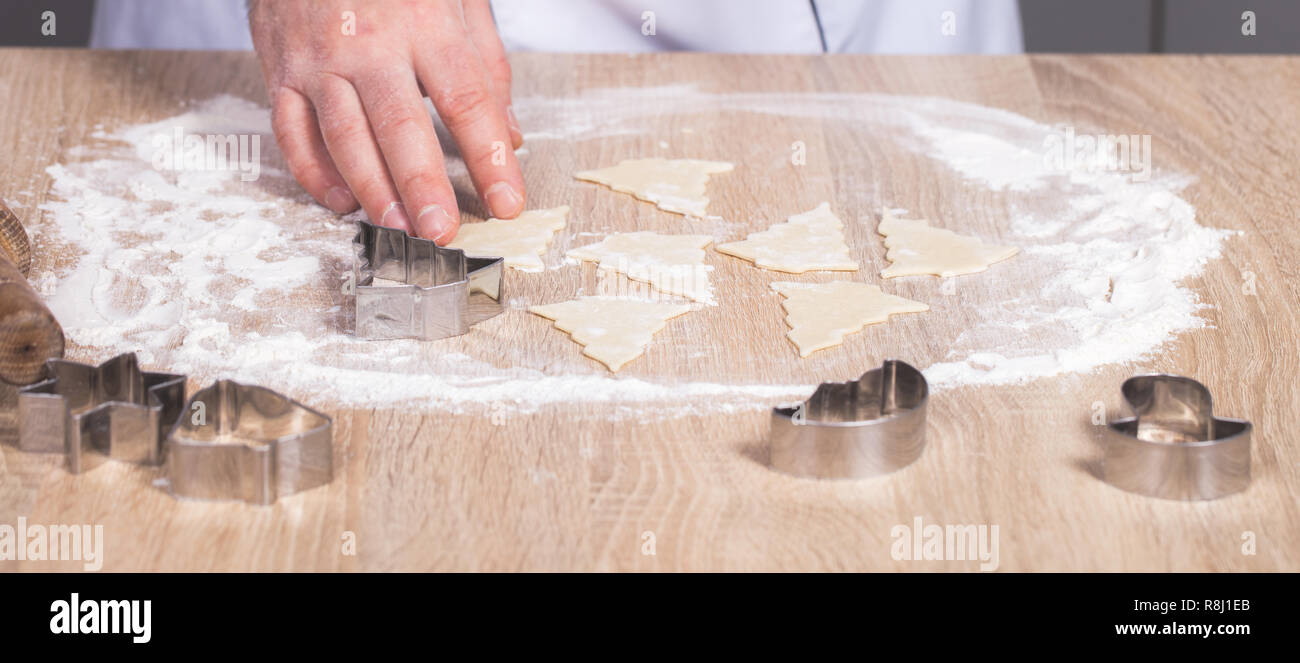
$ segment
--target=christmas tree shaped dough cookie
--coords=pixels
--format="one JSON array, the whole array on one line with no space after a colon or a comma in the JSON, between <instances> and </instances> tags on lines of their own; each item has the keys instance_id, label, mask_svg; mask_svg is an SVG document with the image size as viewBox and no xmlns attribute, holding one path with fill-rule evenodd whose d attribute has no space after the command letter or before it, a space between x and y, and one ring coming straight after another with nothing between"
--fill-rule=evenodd
<instances>
[{"instance_id":1,"label":"christmas tree shaped dough cookie","mask_svg":"<svg viewBox=\"0 0 1300 663\"><path fill-rule=\"evenodd\" d=\"M552 240L554 233L565 226L569 206L522 212L517 218L509 220L491 218L484 222L464 224L448 247L462 250L469 256L502 256L506 266L526 271L541 271L545 268L540 257Z\"/></svg>"},{"instance_id":2,"label":"christmas tree shaped dough cookie","mask_svg":"<svg viewBox=\"0 0 1300 663\"><path fill-rule=\"evenodd\" d=\"M733 164L725 162L684 159L647 158L623 161L612 167L575 173L575 178L605 185L616 191L631 194L639 199L651 202L666 211L700 217L706 216L707 199L705 192L710 175L728 172L734 168Z\"/></svg>"},{"instance_id":3,"label":"christmas tree shaped dough cookie","mask_svg":"<svg viewBox=\"0 0 1300 663\"><path fill-rule=\"evenodd\" d=\"M719 245L717 251L754 262L757 267L792 273L801 273L812 270L856 271L859 265L851 257L842 232L843 224L831 211L829 203L824 202L813 210L790 217L786 222L773 225L769 229L749 234L745 240Z\"/></svg>"},{"instance_id":4,"label":"christmas tree shaped dough cookie","mask_svg":"<svg viewBox=\"0 0 1300 663\"><path fill-rule=\"evenodd\" d=\"M689 305L609 297L582 297L569 301L547 305L530 307L529 311L552 320L557 328L570 334L573 340L584 346L583 354L603 363L612 371L616 372L626 363L642 354L656 332L665 326L667 320L689 311Z\"/></svg>"},{"instance_id":5,"label":"christmas tree shaped dough cookie","mask_svg":"<svg viewBox=\"0 0 1300 663\"><path fill-rule=\"evenodd\" d=\"M713 241L709 235L662 235L648 230L629 233L616 233L595 244L571 249L566 255L572 259L597 262L599 269L619 272L631 279L648 283L661 292L682 296L704 303L714 304L709 277L712 267L704 264L705 248Z\"/></svg>"},{"instance_id":6,"label":"christmas tree shaped dough cookie","mask_svg":"<svg viewBox=\"0 0 1300 663\"><path fill-rule=\"evenodd\" d=\"M786 297L783 303L787 322L792 328L786 335L796 346L803 358L816 351L840 344L845 335L858 331L867 325L885 322L891 314L921 312L930 310L926 304L900 297L884 294L878 286L855 282L838 281L827 283L773 282L770 287Z\"/></svg>"},{"instance_id":7,"label":"christmas tree shaped dough cookie","mask_svg":"<svg viewBox=\"0 0 1300 663\"><path fill-rule=\"evenodd\" d=\"M994 263L1010 258L1018 253L1019 248L988 244L976 238L957 234L949 230L931 227L926 220L898 219L885 209L877 232L885 236L886 258L892 263L880 273L885 278L918 275L930 275L949 277L983 271Z\"/></svg>"}]
</instances>

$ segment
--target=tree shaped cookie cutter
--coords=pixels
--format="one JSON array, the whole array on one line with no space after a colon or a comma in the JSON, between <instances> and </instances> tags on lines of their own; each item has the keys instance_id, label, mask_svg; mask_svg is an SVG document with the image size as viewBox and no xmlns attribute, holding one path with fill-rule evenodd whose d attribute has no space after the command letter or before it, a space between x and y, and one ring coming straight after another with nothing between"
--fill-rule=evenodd
<instances>
[{"instance_id":1,"label":"tree shaped cookie cutter","mask_svg":"<svg viewBox=\"0 0 1300 663\"><path fill-rule=\"evenodd\" d=\"M504 259L500 257L467 257L463 251L438 246L432 241L411 236L401 229L384 227L358 220L358 232L354 240L355 333L358 337L370 339L405 339L434 340L464 334L474 324L502 313ZM376 285L377 278L401 283L397 285Z\"/></svg>"},{"instance_id":2,"label":"tree shaped cookie cutter","mask_svg":"<svg viewBox=\"0 0 1300 663\"><path fill-rule=\"evenodd\" d=\"M168 435L168 478L171 492L176 497L213 500L242 500L253 504L270 505L280 497L330 483L333 477L332 426L331 418L283 395L265 388L220 380L193 395Z\"/></svg>"},{"instance_id":3,"label":"tree shaped cookie cutter","mask_svg":"<svg viewBox=\"0 0 1300 663\"><path fill-rule=\"evenodd\" d=\"M798 476L839 479L860 479L890 473L909 465L921 455L925 442L925 420L928 397L928 383L920 371L902 361L890 359L883 362L881 367L868 371L855 381L822 383L809 399L796 406L774 408L771 415L770 464L776 470Z\"/></svg>"},{"instance_id":4,"label":"tree shaped cookie cutter","mask_svg":"<svg viewBox=\"0 0 1300 663\"><path fill-rule=\"evenodd\" d=\"M18 394L19 448L25 451L66 454L70 473L80 473L96 467L105 459L121 460L140 464L157 465L163 461L165 432L178 414L185 397L186 378L182 375L142 371L134 353L126 352L96 366L54 358L45 363L46 379L21 388Z\"/></svg>"},{"instance_id":5,"label":"tree shaped cookie cutter","mask_svg":"<svg viewBox=\"0 0 1300 663\"><path fill-rule=\"evenodd\" d=\"M1120 392L1135 416L1109 422L1103 429L1104 455L1103 477L1108 483L1127 491L1165 499L1190 501L1215 499L1246 489L1250 482L1251 438L1252 424L1244 420L1214 417L1211 393L1202 383L1186 377L1162 374L1133 376L1123 383Z\"/></svg>"}]
</instances>

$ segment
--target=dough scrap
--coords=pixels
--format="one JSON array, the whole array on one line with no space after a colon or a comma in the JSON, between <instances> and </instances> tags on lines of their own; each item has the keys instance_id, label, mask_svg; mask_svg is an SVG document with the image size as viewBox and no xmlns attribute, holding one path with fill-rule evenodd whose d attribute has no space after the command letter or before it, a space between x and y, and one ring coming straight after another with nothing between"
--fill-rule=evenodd
<instances>
[{"instance_id":1,"label":"dough scrap","mask_svg":"<svg viewBox=\"0 0 1300 663\"><path fill-rule=\"evenodd\" d=\"M506 220L491 218L484 222L464 224L448 247L462 250L469 256L502 256L507 267L533 272L543 271L545 267L540 257L546 250L556 231L565 227L569 208L567 205L549 209L523 211L516 219Z\"/></svg>"},{"instance_id":2,"label":"dough scrap","mask_svg":"<svg viewBox=\"0 0 1300 663\"><path fill-rule=\"evenodd\" d=\"M709 200L705 195L706 188L710 175L729 172L735 168L733 164L726 162L685 159L646 158L623 161L612 167L575 173L576 179L603 184L616 191L631 194L639 199L651 202L663 210L680 214L701 217L707 216L706 208Z\"/></svg>"},{"instance_id":3,"label":"dough scrap","mask_svg":"<svg viewBox=\"0 0 1300 663\"><path fill-rule=\"evenodd\" d=\"M583 297L555 304L529 307L529 311L552 320L557 328L570 334L573 340L583 346L583 354L604 364L613 372L617 372L624 364L642 354L656 332L664 328L668 319L684 314L690 310L690 305L609 297Z\"/></svg>"},{"instance_id":4,"label":"dough scrap","mask_svg":"<svg viewBox=\"0 0 1300 663\"><path fill-rule=\"evenodd\" d=\"M960 235L948 230L929 226L927 221L919 219L898 219L885 209L878 227L879 234L885 236L886 258L892 263L880 273L883 278L919 275L931 275L949 277L984 271L991 265L1016 255L1019 251L1017 247L988 244L974 237Z\"/></svg>"},{"instance_id":5,"label":"dough scrap","mask_svg":"<svg viewBox=\"0 0 1300 663\"><path fill-rule=\"evenodd\" d=\"M713 267L704 264L705 254L704 248L713 241L709 235L663 235L650 231L611 234L600 242L569 250L566 255L573 259L597 262L599 269L622 273L631 279L648 283L661 292L681 296L707 304L715 304L708 276Z\"/></svg>"},{"instance_id":6,"label":"dough scrap","mask_svg":"<svg viewBox=\"0 0 1300 663\"><path fill-rule=\"evenodd\" d=\"M786 222L774 224L767 230L751 233L743 240L719 245L717 251L751 261L758 267L790 273L802 273L813 270L856 271L860 266L851 256L842 231L844 223L831 212L829 202L824 202L813 210L792 216Z\"/></svg>"},{"instance_id":7,"label":"dough scrap","mask_svg":"<svg viewBox=\"0 0 1300 663\"><path fill-rule=\"evenodd\" d=\"M884 294L878 286L858 282L837 281L826 283L773 282L770 287L786 297L782 304L791 329L786 336L798 347L801 357L806 357L816 351L841 344L845 335L859 331L867 325L885 322L892 314L922 312L930 310L926 304L901 297Z\"/></svg>"}]
</instances>

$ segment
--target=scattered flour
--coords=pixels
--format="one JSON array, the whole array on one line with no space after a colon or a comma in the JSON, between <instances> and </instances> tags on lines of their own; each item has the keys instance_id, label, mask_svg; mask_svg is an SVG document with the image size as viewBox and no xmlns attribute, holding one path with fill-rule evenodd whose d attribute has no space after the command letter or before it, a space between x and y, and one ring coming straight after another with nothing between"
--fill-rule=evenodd
<instances>
[{"instance_id":1,"label":"scattered flour","mask_svg":"<svg viewBox=\"0 0 1300 663\"><path fill-rule=\"evenodd\" d=\"M264 146L274 146L266 109L237 98L222 95L174 118L94 136L102 144L76 147L73 160L48 167L53 193L43 208L45 221L32 229L46 247L62 248L73 255L69 267L49 269L34 277L71 341L97 361L119 352L136 351L145 365L186 373L204 382L221 376L272 387L313 403L384 407L415 403L457 411L534 410L549 405L577 408L594 402L633 417L640 407L694 402L714 411L751 408L804 395L810 386L647 381L633 378L614 378L595 366L555 376L537 367L500 368L464 354L432 354L428 345L412 341L371 342L353 338L340 286L350 266L351 218L341 220L314 205L280 167L264 167L259 181L244 184L233 171L160 171L153 168L154 135L169 135L179 126L187 133L251 133L261 135ZM517 296L508 302L511 309L527 307Z\"/></svg>"},{"instance_id":2,"label":"scattered flour","mask_svg":"<svg viewBox=\"0 0 1300 663\"><path fill-rule=\"evenodd\" d=\"M512 366L509 349L490 359L435 351L416 341L367 342L352 338L340 278L350 267L351 218L338 219L314 205L285 172L271 136L267 109L224 95L161 122L96 132L96 144L69 149L65 162L48 167L53 191L34 230L62 259L38 261L37 281L73 344L99 360L118 352L137 351L144 363L206 380L224 376L277 388L309 402L376 407L416 404L462 411L503 406L523 411L598 403L634 417L647 407L670 413L685 401L714 413L763 407L808 394L814 385L772 385L615 378L595 368L555 371L550 364ZM1007 223L1025 254L1016 260L1045 264L1047 277L1018 300L990 310L970 311L971 326L946 344L950 354L924 371L935 386L1016 382L1148 357L1179 332L1204 326L1195 294L1179 284L1217 254L1227 232L1199 226L1192 206L1177 195L1191 181L1167 174L1139 184L1113 173L1068 176L1049 171L1036 151L1053 128L1009 112L944 100L861 94L708 94L687 86L592 91L566 99L536 97L517 99L515 109L533 142L644 134L647 124L663 114L714 116L718 113L758 113L845 123L892 139L945 164L971 184L1016 195L1060 191L1060 207L1048 219L1023 211ZM263 175L256 182L240 182L236 171L155 171L153 137L179 128L189 133L244 133L262 135ZM509 348L509 324L501 324L500 347ZM682 356L703 356L703 338Z\"/></svg>"},{"instance_id":3,"label":"scattered flour","mask_svg":"<svg viewBox=\"0 0 1300 663\"><path fill-rule=\"evenodd\" d=\"M743 112L844 123L892 140L944 164L970 183L1012 196L1010 204L1018 211L1007 229L1020 239L1000 238L1024 248L1014 267L1018 279L1027 274L1050 274L1041 281L1028 283L1026 295L997 307L966 311L972 324L950 344L949 356L923 370L933 387L1014 383L1147 358L1181 332L1206 326L1197 311L1206 306L1181 282L1200 273L1207 261L1220 255L1221 243L1234 232L1198 225L1194 208L1177 194L1194 182L1188 176L1166 173L1139 182L1120 171L1087 171L1084 162L1066 173L1044 160L1045 141L1063 130L1008 111L944 99L856 93L704 93L687 84L648 89L592 89L573 99L535 98L521 100L527 122L562 116L567 123L544 130L555 139L582 140L622 135L648 116ZM958 288L977 286L967 279Z\"/></svg>"}]
</instances>

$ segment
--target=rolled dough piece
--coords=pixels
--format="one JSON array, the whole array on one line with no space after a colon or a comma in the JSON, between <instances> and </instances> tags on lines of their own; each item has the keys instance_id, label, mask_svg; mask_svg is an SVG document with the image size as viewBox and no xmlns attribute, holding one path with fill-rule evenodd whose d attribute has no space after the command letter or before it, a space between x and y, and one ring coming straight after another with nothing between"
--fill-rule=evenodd
<instances>
[{"instance_id":1,"label":"rolled dough piece","mask_svg":"<svg viewBox=\"0 0 1300 663\"><path fill-rule=\"evenodd\" d=\"M506 220L491 218L484 222L461 225L455 239L447 247L463 250L469 256L502 256L506 266L526 271L543 271L545 267L540 257L545 252L555 233L566 225L568 205L554 208L524 211L516 219Z\"/></svg>"},{"instance_id":2,"label":"rolled dough piece","mask_svg":"<svg viewBox=\"0 0 1300 663\"><path fill-rule=\"evenodd\" d=\"M570 334L573 340L584 346L583 354L603 363L612 371L616 372L626 363L642 354L656 332L665 326L667 320L690 311L690 305L609 297L582 297L569 301L547 305L530 307L530 312L553 320L557 328Z\"/></svg>"},{"instance_id":3,"label":"rolled dough piece","mask_svg":"<svg viewBox=\"0 0 1300 663\"><path fill-rule=\"evenodd\" d=\"M683 296L703 303L714 304L708 273L714 268L704 264L705 248L713 241L709 235L662 235L648 230L629 233L616 233L595 244L571 249L566 255L573 259L597 262L599 269L621 273L634 280L645 282L664 293Z\"/></svg>"},{"instance_id":4,"label":"rolled dough piece","mask_svg":"<svg viewBox=\"0 0 1300 663\"><path fill-rule=\"evenodd\" d=\"M801 273L812 270L856 271L859 265L851 257L842 232L843 224L831 211L829 203L824 202L813 210L790 217L787 222L775 224L766 230L752 233L744 240L718 245L717 251L751 261L758 267L792 273Z\"/></svg>"},{"instance_id":5,"label":"rolled dough piece","mask_svg":"<svg viewBox=\"0 0 1300 663\"><path fill-rule=\"evenodd\" d=\"M612 167L575 173L575 178L605 185L616 191L631 194L639 199L651 202L666 211L700 217L707 216L706 208L709 201L705 194L709 175L728 172L734 168L733 164L725 162L684 159L647 158L623 161Z\"/></svg>"},{"instance_id":6,"label":"rolled dough piece","mask_svg":"<svg viewBox=\"0 0 1300 663\"><path fill-rule=\"evenodd\" d=\"M857 332L867 325L885 322L891 314L922 312L930 310L926 304L896 296L884 294L878 286L848 281L836 281L827 283L773 282L770 287L786 297L783 303L787 323L792 327L786 336L798 347L801 357L806 357L816 351L840 344L846 334Z\"/></svg>"},{"instance_id":7,"label":"rolled dough piece","mask_svg":"<svg viewBox=\"0 0 1300 663\"><path fill-rule=\"evenodd\" d=\"M927 220L897 219L885 208L877 231L885 237L886 257L892 264L880 272L884 278L918 275L930 275L948 277L985 271L991 264L1010 258L1019 252L1019 248L988 244L976 238L957 234L945 229L929 227Z\"/></svg>"}]
</instances>

